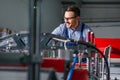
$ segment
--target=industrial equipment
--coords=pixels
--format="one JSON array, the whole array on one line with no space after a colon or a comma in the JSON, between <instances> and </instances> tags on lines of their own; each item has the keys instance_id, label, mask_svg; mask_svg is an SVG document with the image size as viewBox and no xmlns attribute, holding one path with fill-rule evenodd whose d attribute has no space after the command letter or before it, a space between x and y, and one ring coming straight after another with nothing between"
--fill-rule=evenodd
<instances>
[{"instance_id":1,"label":"industrial equipment","mask_svg":"<svg viewBox=\"0 0 120 80\"><path fill-rule=\"evenodd\" d=\"M19 33L13 34L6 36L0 38L0 73L4 73L5 71L9 73L9 72L18 73L20 72L20 74L14 79L12 75L12 77L8 75L7 77L1 77L6 75L8 74L0 74L0 77L2 80L6 80L9 76L10 77L9 80L13 80L17 80L20 75L22 76L22 79L26 80L30 69L31 68L27 66L30 66L32 62L33 64L38 63L40 64L40 80L103 80L101 79L109 80L110 78L110 72L107 58L104 55L100 50L96 48L95 44L89 43L90 42L77 41L70 39L68 39L58 36L48 33L41 33L40 36L41 36L40 43L40 57L32 56L35 58L31 58L30 54L29 53L29 33L27 32L25 33ZM104 74L103 73L103 69L102 71L103 66L105 66L104 72L105 70L106 74ZM66 44L73 44L73 46L70 46ZM103 64L102 66L103 60L101 59L104 59L104 65ZM104 75L104 79L103 76L103 74ZM41 58L40 60L38 59ZM36 62L39 61L41 62Z\"/></svg>"}]
</instances>

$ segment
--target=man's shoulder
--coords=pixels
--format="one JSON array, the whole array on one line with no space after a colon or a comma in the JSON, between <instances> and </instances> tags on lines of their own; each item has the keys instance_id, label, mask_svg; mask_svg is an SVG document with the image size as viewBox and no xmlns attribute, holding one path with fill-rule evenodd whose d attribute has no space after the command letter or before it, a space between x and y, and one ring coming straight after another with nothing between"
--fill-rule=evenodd
<instances>
[{"instance_id":1,"label":"man's shoulder","mask_svg":"<svg viewBox=\"0 0 120 80\"><path fill-rule=\"evenodd\" d=\"M66 25L65 23L62 23L58 26L63 27L67 26Z\"/></svg>"},{"instance_id":2,"label":"man's shoulder","mask_svg":"<svg viewBox=\"0 0 120 80\"><path fill-rule=\"evenodd\" d=\"M91 27L87 24L82 22L80 23L81 25L82 26L86 28L90 28Z\"/></svg>"},{"instance_id":3,"label":"man's shoulder","mask_svg":"<svg viewBox=\"0 0 120 80\"><path fill-rule=\"evenodd\" d=\"M66 25L65 23L61 23L55 30L58 30L63 31L65 29Z\"/></svg>"},{"instance_id":4,"label":"man's shoulder","mask_svg":"<svg viewBox=\"0 0 120 80\"><path fill-rule=\"evenodd\" d=\"M82 22L80 23L82 27L83 25L84 30L88 30L92 31L91 27L87 24Z\"/></svg>"}]
</instances>

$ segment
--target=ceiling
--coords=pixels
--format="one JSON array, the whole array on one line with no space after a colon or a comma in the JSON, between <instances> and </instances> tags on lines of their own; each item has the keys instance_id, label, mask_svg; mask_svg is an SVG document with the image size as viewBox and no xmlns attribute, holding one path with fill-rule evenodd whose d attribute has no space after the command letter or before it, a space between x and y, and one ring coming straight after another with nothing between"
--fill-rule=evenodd
<instances>
[{"instance_id":1,"label":"ceiling","mask_svg":"<svg viewBox=\"0 0 120 80\"><path fill-rule=\"evenodd\" d=\"M73 3L78 4L76 5L85 4L120 4L120 0L62 0L62 2L68 2L68 4L71 3L69 4Z\"/></svg>"}]
</instances>

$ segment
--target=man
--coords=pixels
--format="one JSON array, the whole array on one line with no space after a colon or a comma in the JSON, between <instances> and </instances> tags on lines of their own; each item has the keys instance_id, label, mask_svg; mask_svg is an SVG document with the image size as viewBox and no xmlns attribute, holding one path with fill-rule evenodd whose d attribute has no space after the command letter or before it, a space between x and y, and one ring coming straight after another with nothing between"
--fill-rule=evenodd
<instances>
[{"instance_id":1,"label":"man","mask_svg":"<svg viewBox=\"0 0 120 80\"><path fill-rule=\"evenodd\" d=\"M78 41L81 40L88 42L88 31L92 31L88 26L81 22L80 21L80 9L76 6L72 5L74 6L70 6L65 10L64 17L64 22L66 22L61 24L54 30L53 30L52 34L58 35L66 38L70 38Z\"/></svg>"},{"instance_id":2,"label":"man","mask_svg":"<svg viewBox=\"0 0 120 80\"><path fill-rule=\"evenodd\" d=\"M83 23L81 22L80 21L80 10L77 6L73 5L66 8L68 9L65 10L64 17L64 23L60 24L55 30L53 30L52 34L54 34L62 37L69 38L73 39L77 41L81 40L87 42L89 42L88 32L92 32L91 28ZM76 46L76 44L70 42L65 45L69 46ZM86 62L86 58L84 58L83 57L82 62Z\"/></svg>"}]
</instances>

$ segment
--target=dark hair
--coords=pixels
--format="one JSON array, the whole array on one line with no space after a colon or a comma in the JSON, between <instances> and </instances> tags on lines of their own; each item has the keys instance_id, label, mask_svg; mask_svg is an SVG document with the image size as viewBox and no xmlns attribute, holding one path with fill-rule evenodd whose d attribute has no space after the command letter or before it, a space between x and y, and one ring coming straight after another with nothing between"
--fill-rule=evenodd
<instances>
[{"instance_id":1,"label":"dark hair","mask_svg":"<svg viewBox=\"0 0 120 80\"><path fill-rule=\"evenodd\" d=\"M78 7L74 5L70 6L68 6L66 10L67 11L73 11L74 12L76 17L79 16L80 16L80 11L79 7Z\"/></svg>"}]
</instances>

